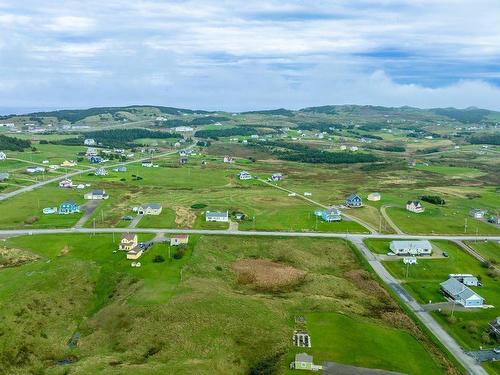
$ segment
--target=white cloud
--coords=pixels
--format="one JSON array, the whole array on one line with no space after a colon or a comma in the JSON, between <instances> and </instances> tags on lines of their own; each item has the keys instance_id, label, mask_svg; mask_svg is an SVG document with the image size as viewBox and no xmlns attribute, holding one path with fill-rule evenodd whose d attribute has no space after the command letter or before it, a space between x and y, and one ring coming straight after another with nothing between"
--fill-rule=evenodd
<instances>
[{"instance_id":1,"label":"white cloud","mask_svg":"<svg viewBox=\"0 0 500 375\"><path fill-rule=\"evenodd\" d=\"M58 16L54 18L48 23L45 26L46 29L53 32L64 33L85 33L94 30L96 24L94 20L90 18L86 17L76 16Z\"/></svg>"}]
</instances>

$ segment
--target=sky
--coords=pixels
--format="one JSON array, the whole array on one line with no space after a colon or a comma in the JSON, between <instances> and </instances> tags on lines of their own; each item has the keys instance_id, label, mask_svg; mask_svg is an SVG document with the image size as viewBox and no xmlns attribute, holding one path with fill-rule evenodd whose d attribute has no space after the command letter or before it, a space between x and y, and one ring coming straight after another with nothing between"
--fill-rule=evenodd
<instances>
[{"instance_id":1,"label":"sky","mask_svg":"<svg viewBox=\"0 0 500 375\"><path fill-rule=\"evenodd\" d=\"M452 106L460 108L471 106L500 110L500 0L305 0L301 1L273 0L232 1L220 0L179 1L55 0L0 0L0 113L28 110L145 104L201 109L237 111L285 107L293 109L328 104L366 104L391 106L444 107Z\"/></svg>"}]
</instances>

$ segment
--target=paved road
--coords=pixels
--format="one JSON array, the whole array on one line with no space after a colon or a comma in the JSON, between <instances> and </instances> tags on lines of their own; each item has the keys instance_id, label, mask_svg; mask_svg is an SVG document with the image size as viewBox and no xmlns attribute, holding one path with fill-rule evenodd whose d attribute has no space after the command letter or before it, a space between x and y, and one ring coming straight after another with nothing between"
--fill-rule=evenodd
<instances>
[{"instance_id":1,"label":"paved road","mask_svg":"<svg viewBox=\"0 0 500 375\"><path fill-rule=\"evenodd\" d=\"M70 178L74 176L86 173L90 173L99 167L109 168L113 168L122 165L126 165L134 163L139 163L145 160L149 160L158 158L174 154L178 152L178 150L174 150L169 152L143 158L114 164L99 165L91 168L77 171L66 174L28 186L22 188L11 192L0 195L0 201L8 199L20 194L37 189L48 184L63 180L63 179ZM194 147L194 144L193 144L185 148L190 149Z\"/></svg>"},{"instance_id":2,"label":"paved road","mask_svg":"<svg viewBox=\"0 0 500 375\"><path fill-rule=\"evenodd\" d=\"M215 235L265 236L276 237L307 237L330 238L339 238L353 241L366 238L389 239L408 239L451 240L472 240L479 237L474 236L432 235L412 235L380 234L376 233L364 234L360 233L354 234L350 233L312 232L276 231L261 231L251 230L247 231L237 230L220 230L198 229L157 228L60 228L58 229L14 229L0 230L0 236L10 236L34 234L53 234L76 233L116 233L165 233ZM500 236L480 236L479 240L483 240L500 241ZM372 256L376 261L375 256Z\"/></svg>"},{"instance_id":3,"label":"paved road","mask_svg":"<svg viewBox=\"0 0 500 375\"><path fill-rule=\"evenodd\" d=\"M463 366L470 374L477 375L487 375L487 373L473 358L466 354L453 338L435 321L433 317L418 304L406 291L398 282L383 266L373 254L368 249L364 244L361 238L353 239L354 244L360 251L380 278L390 287L403 302L434 335Z\"/></svg>"}]
</instances>

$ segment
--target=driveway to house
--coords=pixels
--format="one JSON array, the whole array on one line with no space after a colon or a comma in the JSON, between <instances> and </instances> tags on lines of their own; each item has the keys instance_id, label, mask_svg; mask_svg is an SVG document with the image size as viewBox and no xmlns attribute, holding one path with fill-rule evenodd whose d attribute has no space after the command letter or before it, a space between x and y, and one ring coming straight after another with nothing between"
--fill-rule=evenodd
<instances>
[{"instance_id":1,"label":"driveway to house","mask_svg":"<svg viewBox=\"0 0 500 375\"><path fill-rule=\"evenodd\" d=\"M81 206L85 211L84 215L81 217L75 225L75 228L82 228L83 226L91 216L99 205L100 205L102 201L100 200L91 200Z\"/></svg>"},{"instance_id":2,"label":"driveway to house","mask_svg":"<svg viewBox=\"0 0 500 375\"><path fill-rule=\"evenodd\" d=\"M145 215L139 214L137 214L133 219L129 225L128 228L136 228L136 227L140 221L143 217Z\"/></svg>"},{"instance_id":3,"label":"driveway to house","mask_svg":"<svg viewBox=\"0 0 500 375\"><path fill-rule=\"evenodd\" d=\"M39 182L5 194L0 194L0 201L8 199L20 194L37 189L48 184L60 181L64 179L70 178L74 176L92 172L99 167L93 167L88 169L80 170L66 174L47 180ZM178 153L178 150L175 150L153 156L125 162L107 165L104 165L105 168L113 168L122 165L126 165L134 163L139 163L146 160L150 160ZM185 148L190 149L196 145L192 144Z\"/></svg>"},{"instance_id":4,"label":"driveway to house","mask_svg":"<svg viewBox=\"0 0 500 375\"><path fill-rule=\"evenodd\" d=\"M270 186L286 192L290 194L295 194L295 196L307 201L313 204L321 207L327 209L331 207L322 204L316 201L301 194L285 188L281 187L266 180L259 178L258 177L258 181L262 182ZM341 215L352 221L356 222L361 225L367 229L372 233L377 233L376 229L374 229L371 225L364 221L360 219L347 214L343 210ZM339 206L332 206L335 208L339 209Z\"/></svg>"},{"instance_id":5,"label":"driveway to house","mask_svg":"<svg viewBox=\"0 0 500 375\"><path fill-rule=\"evenodd\" d=\"M493 349L485 349L481 350L475 351L470 351L466 353L475 359L475 360L479 362L494 361L500 360L500 353L496 353Z\"/></svg>"},{"instance_id":6,"label":"driveway to house","mask_svg":"<svg viewBox=\"0 0 500 375\"><path fill-rule=\"evenodd\" d=\"M389 205L384 205L380 207L380 212L382 216L393 230L398 234L404 234L404 232L400 229L399 228L389 216L386 212L386 208L392 207L396 207L397 206Z\"/></svg>"}]
</instances>

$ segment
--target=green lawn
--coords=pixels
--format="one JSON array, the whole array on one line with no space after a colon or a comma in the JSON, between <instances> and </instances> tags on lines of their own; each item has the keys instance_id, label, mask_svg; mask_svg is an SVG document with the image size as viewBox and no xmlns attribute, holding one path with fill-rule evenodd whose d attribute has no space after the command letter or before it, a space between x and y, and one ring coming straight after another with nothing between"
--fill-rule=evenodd
<instances>
[{"instance_id":1,"label":"green lawn","mask_svg":"<svg viewBox=\"0 0 500 375\"><path fill-rule=\"evenodd\" d=\"M433 165L429 165L427 166L423 164L418 164L414 169L425 171L442 174L448 176L456 178L473 178L481 176L485 174L485 173L476 168L460 167L449 166Z\"/></svg>"},{"instance_id":2,"label":"green lawn","mask_svg":"<svg viewBox=\"0 0 500 375\"><path fill-rule=\"evenodd\" d=\"M500 264L500 243L493 241L468 241L467 244L488 260L493 261Z\"/></svg>"},{"instance_id":3,"label":"green lawn","mask_svg":"<svg viewBox=\"0 0 500 375\"><path fill-rule=\"evenodd\" d=\"M331 313L312 313L306 315L307 329L312 339L312 348L305 350L314 357L314 363L320 364L327 360L362 367L383 369L412 374L442 374L443 372L423 346L411 335L407 332L389 327L369 319ZM302 349L295 349L293 353L305 351ZM290 371L290 373L298 373L301 371Z\"/></svg>"}]
</instances>

